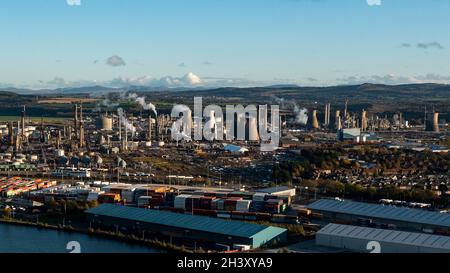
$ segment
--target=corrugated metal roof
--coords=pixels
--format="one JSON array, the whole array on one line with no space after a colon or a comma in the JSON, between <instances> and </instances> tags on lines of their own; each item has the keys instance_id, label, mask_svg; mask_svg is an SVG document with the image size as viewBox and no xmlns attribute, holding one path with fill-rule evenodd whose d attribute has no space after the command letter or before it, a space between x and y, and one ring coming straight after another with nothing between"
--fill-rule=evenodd
<instances>
[{"instance_id":1,"label":"corrugated metal roof","mask_svg":"<svg viewBox=\"0 0 450 273\"><path fill-rule=\"evenodd\" d=\"M329 224L318 232L317 235L325 235L343 237L373 241L389 243L393 243L423 247L438 248L450 251L450 237L426 234L408 232L370 228L335 224Z\"/></svg>"},{"instance_id":2,"label":"corrugated metal roof","mask_svg":"<svg viewBox=\"0 0 450 273\"><path fill-rule=\"evenodd\" d=\"M261 232L266 232L275 236L276 236L286 231L286 229L276 227L260 225L236 221L230 221L207 217L168 212L164 211L151 210L107 204L103 204L95 208L90 209L85 213L96 215L106 216L125 219L135 221L176 227L179 228L195 230L232 236L250 238Z\"/></svg>"},{"instance_id":3,"label":"corrugated metal roof","mask_svg":"<svg viewBox=\"0 0 450 273\"><path fill-rule=\"evenodd\" d=\"M290 187L284 186L279 186L277 187L267 188L263 189L259 189L254 192L265 193L270 193L268 194L274 193L288 191L295 189Z\"/></svg>"},{"instance_id":4,"label":"corrugated metal roof","mask_svg":"<svg viewBox=\"0 0 450 273\"><path fill-rule=\"evenodd\" d=\"M417 209L384 205L372 204L348 201L342 201L323 199L306 206L310 209L326 211L338 213L351 214L362 216L393 220L416 223L433 225L446 227L450 227L450 214L445 214Z\"/></svg>"}]
</instances>

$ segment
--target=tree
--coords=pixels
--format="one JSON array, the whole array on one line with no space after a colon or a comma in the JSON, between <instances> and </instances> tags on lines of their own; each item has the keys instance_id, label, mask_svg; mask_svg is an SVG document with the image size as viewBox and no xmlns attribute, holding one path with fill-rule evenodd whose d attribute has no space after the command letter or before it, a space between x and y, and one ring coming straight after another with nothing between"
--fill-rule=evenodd
<instances>
[{"instance_id":1,"label":"tree","mask_svg":"<svg viewBox=\"0 0 450 273\"><path fill-rule=\"evenodd\" d=\"M12 213L12 209L10 207L6 207L5 209L4 207L3 213L3 217L7 219L11 218Z\"/></svg>"},{"instance_id":2,"label":"tree","mask_svg":"<svg viewBox=\"0 0 450 273\"><path fill-rule=\"evenodd\" d=\"M442 183L438 186L438 189L441 193L442 196L444 196L448 190L448 186L446 184Z\"/></svg>"}]
</instances>

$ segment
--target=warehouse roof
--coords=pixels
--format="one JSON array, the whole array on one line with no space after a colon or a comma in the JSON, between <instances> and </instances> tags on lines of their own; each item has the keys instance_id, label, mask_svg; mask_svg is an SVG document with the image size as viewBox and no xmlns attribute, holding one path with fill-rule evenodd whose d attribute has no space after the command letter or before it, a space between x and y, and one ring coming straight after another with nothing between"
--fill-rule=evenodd
<instances>
[{"instance_id":1,"label":"warehouse roof","mask_svg":"<svg viewBox=\"0 0 450 273\"><path fill-rule=\"evenodd\" d=\"M128 220L143 222L186 229L196 230L206 232L246 238L251 238L257 234L262 232L270 234L274 237L283 233L287 230L276 227L260 225L235 221L231 221L201 216L189 215L163 211L142 209L138 208L121 206L108 204L104 204L94 208L87 210L88 214L127 219Z\"/></svg>"},{"instance_id":2,"label":"warehouse roof","mask_svg":"<svg viewBox=\"0 0 450 273\"><path fill-rule=\"evenodd\" d=\"M310 209L326 211L337 213L350 214L362 216L393 220L407 222L425 224L433 225L437 226L450 227L450 214L445 214L417 209L384 205L372 204L348 201L342 201L323 199L306 206Z\"/></svg>"},{"instance_id":3,"label":"warehouse roof","mask_svg":"<svg viewBox=\"0 0 450 273\"><path fill-rule=\"evenodd\" d=\"M423 247L442 249L450 251L450 237L418 233L407 232L391 230L387 230L354 226L334 224L329 224L318 232L317 235L325 235L343 237L372 241L376 241L380 243L393 243Z\"/></svg>"},{"instance_id":4,"label":"warehouse roof","mask_svg":"<svg viewBox=\"0 0 450 273\"><path fill-rule=\"evenodd\" d=\"M295 189L290 187L284 186L278 186L276 187L261 189L256 190L255 192L266 193L272 194L275 193L287 191L289 191Z\"/></svg>"}]
</instances>

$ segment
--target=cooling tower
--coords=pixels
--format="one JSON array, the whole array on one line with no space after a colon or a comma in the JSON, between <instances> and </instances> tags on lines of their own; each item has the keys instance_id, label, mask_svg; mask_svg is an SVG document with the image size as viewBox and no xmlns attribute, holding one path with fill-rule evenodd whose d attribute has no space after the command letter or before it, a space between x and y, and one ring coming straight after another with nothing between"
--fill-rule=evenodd
<instances>
[{"instance_id":1,"label":"cooling tower","mask_svg":"<svg viewBox=\"0 0 450 273\"><path fill-rule=\"evenodd\" d=\"M208 122L210 123L211 132L213 132L214 138L215 139L217 139L217 130L216 115L215 111L211 110L209 113L209 118Z\"/></svg>"},{"instance_id":2,"label":"cooling tower","mask_svg":"<svg viewBox=\"0 0 450 273\"><path fill-rule=\"evenodd\" d=\"M335 128L336 130L340 130L342 129L342 125L341 121L340 112L341 111L337 110L335 116Z\"/></svg>"},{"instance_id":3,"label":"cooling tower","mask_svg":"<svg viewBox=\"0 0 450 273\"><path fill-rule=\"evenodd\" d=\"M250 117L249 120L249 140L252 141L258 141L259 139L258 129L257 122L257 118L255 117Z\"/></svg>"},{"instance_id":4,"label":"cooling tower","mask_svg":"<svg viewBox=\"0 0 450 273\"><path fill-rule=\"evenodd\" d=\"M362 112L361 125L361 127L362 131L366 131L367 129L367 113L364 109Z\"/></svg>"},{"instance_id":5,"label":"cooling tower","mask_svg":"<svg viewBox=\"0 0 450 273\"><path fill-rule=\"evenodd\" d=\"M317 114L317 110L313 110L312 117L312 128L317 129L319 129L319 124Z\"/></svg>"},{"instance_id":6,"label":"cooling tower","mask_svg":"<svg viewBox=\"0 0 450 273\"><path fill-rule=\"evenodd\" d=\"M439 126L439 113L437 112L435 112L433 116L433 130L434 132L438 132L440 131Z\"/></svg>"},{"instance_id":7,"label":"cooling tower","mask_svg":"<svg viewBox=\"0 0 450 273\"><path fill-rule=\"evenodd\" d=\"M194 128L194 121L191 110L189 110L188 113L189 125L190 125L189 127L191 128L191 132ZM190 132L189 132L190 134L192 133Z\"/></svg>"}]
</instances>

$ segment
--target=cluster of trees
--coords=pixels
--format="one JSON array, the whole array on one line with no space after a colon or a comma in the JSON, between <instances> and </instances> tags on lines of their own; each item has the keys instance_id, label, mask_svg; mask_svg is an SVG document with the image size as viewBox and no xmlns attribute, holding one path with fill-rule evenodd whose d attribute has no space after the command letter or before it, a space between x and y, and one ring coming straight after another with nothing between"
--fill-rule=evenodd
<instances>
[{"instance_id":1,"label":"cluster of trees","mask_svg":"<svg viewBox=\"0 0 450 273\"><path fill-rule=\"evenodd\" d=\"M98 206L98 202L94 200L95 201L85 202L80 202L73 200L58 200L58 201L53 198L47 203L47 205L52 213L62 213L70 215L71 214L77 214L82 213L88 209L93 208Z\"/></svg>"},{"instance_id":2,"label":"cluster of trees","mask_svg":"<svg viewBox=\"0 0 450 273\"><path fill-rule=\"evenodd\" d=\"M273 180L279 183L292 183L295 178L311 178L314 174L314 170L319 169L337 169L340 165L339 157L341 152L334 150L308 150L304 149L300 154L289 154L289 160L282 161L276 164L275 164L273 172Z\"/></svg>"},{"instance_id":3,"label":"cluster of trees","mask_svg":"<svg viewBox=\"0 0 450 273\"><path fill-rule=\"evenodd\" d=\"M345 150L339 147L320 150L316 149L302 150L300 154L289 153L285 160L276 163L273 168L273 180L278 184L291 184L297 179L310 179L315 178L315 170L330 170L334 176L341 174L359 175L363 177L374 177L376 178L384 176L387 170L402 170L406 170L407 173L419 175L436 174L445 174L450 172L450 154L440 154L429 152L414 152L367 147L361 150L357 149ZM362 168L361 161L371 164L370 168Z\"/></svg>"},{"instance_id":4,"label":"cluster of trees","mask_svg":"<svg viewBox=\"0 0 450 273\"><path fill-rule=\"evenodd\" d=\"M369 201L376 202L381 199L387 199L400 200L410 202L420 202L433 204L442 207L447 207L450 205L449 198L445 196L445 192L449 190L446 184L442 184L438 187L442 194L440 197L436 193L429 189L424 189L421 187L416 187L410 190L402 189L394 185L389 185L379 188L371 186L364 186L360 184L343 183L338 181L328 180L303 180L300 184L303 188L307 188L310 193L315 192L333 197L339 197L348 198L361 201Z\"/></svg>"}]
</instances>

